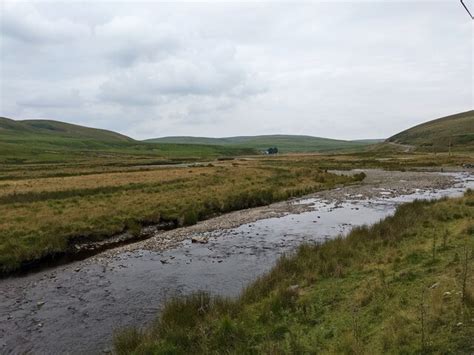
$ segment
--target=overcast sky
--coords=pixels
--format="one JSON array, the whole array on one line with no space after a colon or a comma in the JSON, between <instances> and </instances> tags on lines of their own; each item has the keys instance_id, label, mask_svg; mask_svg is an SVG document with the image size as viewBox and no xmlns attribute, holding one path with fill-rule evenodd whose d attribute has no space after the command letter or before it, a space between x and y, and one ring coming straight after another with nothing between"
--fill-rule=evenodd
<instances>
[{"instance_id":1,"label":"overcast sky","mask_svg":"<svg viewBox=\"0 0 474 355\"><path fill-rule=\"evenodd\" d=\"M415 1L283 2L202 3L116 2L33 2L1 0L1 55L0 115L16 119L46 118L114 130L138 139L172 135L223 136L286 133L349 139L386 137L411 126L437 117L473 109L473 22L457 0ZM473 0L465 1L474 11Z\"/></svg>"}]
</instances>

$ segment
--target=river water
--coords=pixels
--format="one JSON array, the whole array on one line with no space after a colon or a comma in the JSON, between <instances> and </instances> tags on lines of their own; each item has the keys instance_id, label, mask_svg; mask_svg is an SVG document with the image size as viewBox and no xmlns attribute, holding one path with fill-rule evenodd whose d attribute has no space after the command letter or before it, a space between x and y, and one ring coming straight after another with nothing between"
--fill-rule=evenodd
<instances>
[{"instance_id":1,"label":"river water","mask_svg":"<svg viewBox=\"0 0 474 355\"><path fill-rule=\"evenodd\" d=\"M300 200L294 203L311 204L310 211L299 214L289 214L282 217L265 219L231 229L208 232L203 235L210 241L206 244L191 243L189 239L173 249L160 252L141 250L123 253L107 259L95 258L57 267L21 277L0 280L0 353L27 353L38 354L75 353L98 353L110 351L114 329L135 325L145 325L153 320L164 302L171 297L202 290L221 295L234 296L247 284L263 273L269 270L281 254L290 252L303 242L320 242L348 232L353 226L373 223L393 213L400 203L421 199L459 196L468 188L474 188L473 176L468 173L454 173L457 183L452 187L440 190L420 189L411 194L392 197L393 191L381 188L377 198L367 199L357 195L348 195L345 201L327 201L319 199Z\"/></svg>"}]
</instances>

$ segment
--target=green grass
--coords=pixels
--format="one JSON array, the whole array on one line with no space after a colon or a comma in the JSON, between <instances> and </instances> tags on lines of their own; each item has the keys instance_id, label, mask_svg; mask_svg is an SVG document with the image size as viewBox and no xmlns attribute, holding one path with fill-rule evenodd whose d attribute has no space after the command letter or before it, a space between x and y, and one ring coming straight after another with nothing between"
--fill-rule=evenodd
<instances>
[{"instance_id":1,"label":"green grass","mask_svg":"<svg viewBox=\"0 0 474 355\"><path fill-rule=\"evenodd\" d=\"M276 146L281 153L316 152L333 152L346 150L355 150L363 148L378 141L379 140L370 140L348 141L308 136L294 135L263 135L261 136L248 136L221 138L191 137L166 137L147 140L147 142L161 143L200 144L204 144L222 146L228 146L254 149L259 151L263 151L271 147Z\"/></svg>"},{"instance_id":2,"label":"green grass","mask_svg":"<svg viewBox=\"0 0 474 355\"><path fill-rule=\"evenodd\" d=\"M253 149L202 145L158 144L147 144L113 132L54 121L37 120L25 121L16 121L0 117L0 164L63 163L74 163L89 162L93 159L104 164L116 161L132 160L136 163L140 161L147 163L158 160L162 162L200 160L210 159L222 156L231 156L255 154Z\"/></svg>"},{"instance_id":3,"label":"green grass","mask_svg":"<svg viewBox=\"0 0 474 355\"><path fill-rule=\"evenodd\" d=\"M0 131L7 131L11 134L15 134L19 135L25 133L50 136L60 136L64 137L92 139L106 141L133 141L132 139L124 135L111 131L81 126L58 121L46 120L26 120L18 121L2 117L0 117Z\"/></svg>"},{"instance_id":4,"label":"green grass","mask_svg":"<svg viewBox=\"0 0 474 355\"><path fill-rule=\"evenodd\" d=\"M402 144L413 145L422 150L431 151L448 151L451 144L452 150L457 150L470 151L474 150L474 110L445 117L430 121L416 126L399 133L389 138L386 142L392 142Z\"/></svg>"},{"instance_id":5,"label":"green grass","mask_svg":"<svg viewBox=\"0 0 474 355\"><path fill-rule=\"evenodd\" d=\"M115 351L119 354L305 354L323 353L370 354L472 353L474 349L474 268L474 194L469 192L462 198L432 202L417 201L398 207L396 214L370 227L355 228L346 238L340 238L318 245L303 245L295 254L282 257L272 270L247 287L237 299L215 297L203 292L170 301L154 324L143 330L132 328L118 332L115 338Z\"/></svg>"}]
</instances>

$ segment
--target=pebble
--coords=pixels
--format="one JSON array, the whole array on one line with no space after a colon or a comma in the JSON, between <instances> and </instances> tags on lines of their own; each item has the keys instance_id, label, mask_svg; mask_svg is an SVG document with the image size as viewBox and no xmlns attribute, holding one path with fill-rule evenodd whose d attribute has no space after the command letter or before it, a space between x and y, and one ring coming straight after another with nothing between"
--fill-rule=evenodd
<instances>
[{"instance_id":1,"label":"pebble","mask_svg":"<svg viewBox=\"0 0 474 355\"><path fill-rule=\"evenodd\" d=\"M208 243L208 239L204 237L197 237L195 236L191 238L191 242L194 243L206 244Z\"/></svg>"}]
</instances>

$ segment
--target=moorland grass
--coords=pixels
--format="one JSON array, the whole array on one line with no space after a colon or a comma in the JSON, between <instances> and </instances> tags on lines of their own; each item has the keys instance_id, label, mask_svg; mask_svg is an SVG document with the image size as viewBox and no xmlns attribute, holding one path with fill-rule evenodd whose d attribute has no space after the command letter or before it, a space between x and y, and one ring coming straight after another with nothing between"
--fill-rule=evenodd
<instances>
[{"instance_id":1,"label":"moorland grass","mask_svg":"<svg viewBox=\"0 0 474 355\"><path fill-rule=\"evenodd\" d=\"M0 117L0 164L5 165L33 164L72 163L78 164L95 160L105 164L115 161L119 163L128 160L141 160L149 162L155 160L167 161L178 160L186 161L215 158L221 156L231 156L255 154L255 150L250 148L201 145L165 144L154 144L138 141L114 132L80 126L57 121L37 120L17 121Z\"/></svg>"},{"instance_id":2,"label":"moorland grass","mask_svg":"<svg viewBox=\"0 0 474 355\"><path fill-rule=\"evenodd\" d=\"M259 160L238 161L226 160L192 167L178 167L163 169L104 172L61 177L6 179L0 182L0 272L7 273L18 269L22 264L72 250L77 243L101 240L127 230L138 237L141 226L164 222L172 223L176 226L189 225L218 214L246 208L259 206L333 187L339 184L353 183L363 179L364 175L342 176L326 172L313 163L300 164L290 160L282 161L278 164L266 165Z\"/></svg>"},{"instance_id":3,"label":"moorland grass","mask_svg":"<svg viewBox=\"0 0 474 355\"><path fill-rule=\"evenodd\" d=\"M416 146L418 150L433 151L455 151L459 150L470 151L474 150L474 109L466 112L456 114L430 121L424 123L410 128L395 135L389 138L388 141L393 142L412 145Z\"/></svg>"},{"instance_id":4,"label":"moorland grass","mask_svg":"<svg viewBox=\"0 0 474 355\"><path fill-rule=\"evenodd\" d=\"M474 350L474 268L474 193L469 192L462 198L433 201L418 201L400 206L394 215L374 225L355 228L346 238L340 237L322 244L301 246L295 254L282 257L272 270L247 287L237 299L215 297L203 292L171 300L164 308L154 324L143 330L135 328L119 331L115 338L115 351L120 354L266 354L365 353L369 354L470 353Z\"/></svg>"}]
</instances>

